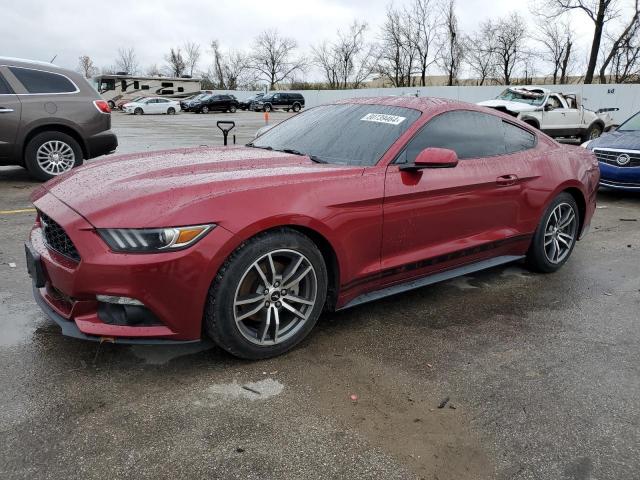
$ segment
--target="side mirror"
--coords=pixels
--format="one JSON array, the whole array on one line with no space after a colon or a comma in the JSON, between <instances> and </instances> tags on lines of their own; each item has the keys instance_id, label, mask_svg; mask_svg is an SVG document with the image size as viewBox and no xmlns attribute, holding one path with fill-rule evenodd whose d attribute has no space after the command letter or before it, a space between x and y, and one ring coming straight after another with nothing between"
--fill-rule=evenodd
<instances>
[{"instance_id":1,"label":"side mirror","mask_svg":"<svg viewBox=\"0 0 640 480\"><path fill-rule=\"evenodd\" d=\"M428 168L452 168L458 165L458 158L456 152L449 149L430 147L421 151L416 158L414 164L405 164L398 167L403 171L413 171Z\"/></svg>"}]
</instances>

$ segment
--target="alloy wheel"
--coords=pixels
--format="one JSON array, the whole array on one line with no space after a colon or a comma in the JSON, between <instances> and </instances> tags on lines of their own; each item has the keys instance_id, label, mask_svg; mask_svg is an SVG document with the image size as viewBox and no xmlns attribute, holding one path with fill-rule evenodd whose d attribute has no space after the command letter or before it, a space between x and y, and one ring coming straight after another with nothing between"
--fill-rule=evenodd
<instances>
[{"instance_id":1,"label":"alloy wheel","mask_svg":"<svg viewBox=\"0 0 640 480\"><path fill-rule=\"evenodd\" d=\"M577 217L576 213L571 205L567 203L559 203L553 210L549 216L545 227L544 240L544 248L546 257L548 261L554 264L561 263L569 254L576 240L577 226Z\"/></svg>"},{"instance_id":2,"label":"alloy wheel","mask_svg":"<svg viewBox=\"0 0 640 480\"><path fill-rule=\"evenodd\" d=\"M75 154L71 146L64 142L59 140L51 140L42 144L37 150L36 157L38 164L43 171L50 175L56 176L71 170L75 164Z\"/></svg>"},{"instance_id":3,"label":"alloy wheel","mask_svg":"<svg viewBox=\"0 0 640 480\"><path fill-rule=\"evenodd\" d=\"M318 294L318 281L315 269L307 257L299 252L287 249L278 249L265 254L248 267L242 276L235 293L233 305L233 312L236 325L241 334L252 343L263 346L280 344L295 336L305 325L312 313Z\"/></svg>"}]
</instances>

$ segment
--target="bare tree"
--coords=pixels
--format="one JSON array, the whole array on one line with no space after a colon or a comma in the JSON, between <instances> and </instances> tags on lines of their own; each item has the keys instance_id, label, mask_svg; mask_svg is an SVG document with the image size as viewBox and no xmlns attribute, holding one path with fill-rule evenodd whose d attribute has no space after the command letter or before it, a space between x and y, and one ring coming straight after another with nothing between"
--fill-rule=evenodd
<instances>
[{"instance_id":1,"label":"bare tree","mask_svg":"<svg viewBox=\"0 0 640 480\"><path fill-rule=\"evenodd\" d=\"M269 83L270 88L274 88L278 83L290 78L297 71L303 70L304 64L304 59L295 56L295 51L297 47L297 43L294 39L280 36L277 30L266 30L259 34L254 40L253 53L251 59L251 67L257 74L259 78Z\"/></svg>"},{"instance_id":2,"label":"bare tree","mask_svg":"<svg viewBox=\"0 0 640 480\"><path fill-rule=\"evenodd\" d=\"M468 47L466 50L465 60L470 69L478 78L478 84L483 85L490 79L496 76L496 60L495 33L492 22L484 22L478 32L466 37L465 43Z\"/></svg>"},{"instance_id":3,"label":"bare tree","mask_svg":"<svg viewBox=\"0 0 640 480\"><path fill-rule=\"evenodd\" d=\"M448 0L448 2L444 7L444 32L441 53L439 57L441 66L447 75L447 85L450 86L457 82L458 73L464 54L464 46L461 34L459 30L457 17L455 13L455 0Z\"/></svg>"},{"instance_id":4,"label":"bare tree","mask_svg":"<svg viewBox=\"0 0 640 480\"><path fill-rule=\"evenodd\" d=\"M603 35L606 23L620 14L617 8L618 0L546 0L546 6L551 8L551 17L556 16L565 12L576 10L585 14L594 23L594 31L584 83L588 84L592 83L598 60Z\"/></svg>"},{"instance_id":5,"label":"bare tree","mask_svg":"<svg viewBox=\"0 0 640 480\"><path fill-rule=\"evenodd\" d=\"M415 47L414 33L411 27L410 17L404 12L391 5L387 7L386 19L381 31L381 52L378 70L381 75L390 81L394 87L411 86L414 72L417 53Z\"/></svg>"},{"instance_id":6,"label":"bare tree","mask_svg":"<svg viewBox=\"0 0 640 480\"><path fill-rule=\"evenodd\" d=\"M635 30L632 32L621 42L610 63L610 71L615 83L640 82L640 26L636 25Z\"/></svg>"},{"instance_id":7,"label":"bare tree","mask_svg":"<svg viewBox=\"0 0 640 480\"><path fill-rule=\"evenodd\" d=\"M639 0L635 0L634 5L633 15L626 25L624 29L617 37L613 36L608 36L611 44L606 53L599 72L600 83L607 83L606 72L614 58L618 60L618 68L624 65L620 65L619 61L625 57L621 55L623 48L632 49L626 51L631 54L633 49L632 45L638 41L638 33L640 25L640 11Z\"/></svg>"},{"instance_id":8,"label":"bare tree","mask_svg":"<svg viewBox=\"0 0 640 480\"><path fill-rule=\"evenodd\" d=\"M216 39L211 42L211 48L214 58L213 64L205 74L206 79L214 88L225 89L235 89L255 83L255 78L250 73L250 67L251 59L243 52L235 50L228 50L225 55L221 51L219 43Z\"/></svg>"},{"instance_id":9,"label":"bare tree","mask_svg":"<svg viewBox=\"0 0 640 480\"><path fill-rule=\"evenodd\" d=\"M167 69L173 77L180 77L183 75L186 68L186 63L179 47L177 48L171 48L170 53L165 56L165 59L167 63Z\"/></svg>"},{"instance_id":10,"label":"bare tree","mask_svg":"<svg viewBox=\"0 0 640 480\"><path fill-rule=\"evenodd\" d=\"M94 64L91 58L87 55L79 56L78 69L85 77L85 78L89 78L96 74L98 71L97 67Z\"/></svg>"},{"instance_id":11,"label":"bare tree","mask_svg":"<svg viewBox=\"0 0 640 480\"><path fill-rule=\"evenodd\" d=\"M333 89L359 88L372 74L376 70L378 57L376 45L367 43L364 36L367 29L367 23L354 21L347 32L338 30L336 40L332 43L324 42L320 45L312 48L314 62L323 70L328 86Z\"/></svg>"},{"instance_id":12,"label":"bare tree","mask_svg":"<svg viewBox=\"0 0 640 480\"><path fill-rule=\"evenodd\" d=\"M527 36L527 27L522 17L518 13L514 12L505 17L497 20L495 24L489 22L489 26L494 29L495 52L496 64L498 70L503 84L510 85L512 80L512 76L517 66L521 64L525 58L527 53L524 47L524 43Z\"/></svg>"},{"instance_id":13,"label":"bare tree","mask_svg":"<svg viewBox=\"0 0 640 480\"><path fill-rule=\"evenodd\" d=\"M134 48L118 48L118 54L116 60L116 66L119 71L123 71L128 73L134 75L138 72L139 66Z\"/></svg>"},{"instance_id":14,"label":"bare tree","mask_svg":"<svg viewBox=\"0 0 640 480\"><path fill-rule=\"evenodd\" d=\"M569 23L562 23L558 20L546 19L541 19L538 25L538 31L534 38L542 47L541 53L541 59L552 66L552 74L553 84L564 83L567 81L567 72L574 42L574 35Z\"/></svg>"},{"instance_id":15,"label":"bare tree","mask_svg":"<svg viewBox=\"0 0 640 480\"><path fill-rule=\"evenodd\" d=\"M443 22L443 12L437 0L415 0L405 11L409 19L409 23L408 27L410 31L409 38L413 43L412 45L416 52L420 77L420 86L426 86L426 74L430 66L437 62L442 45L439 45L437 41Z\"/></svg>"},{"instance_id":16,"label":"bare tree","mask_svg":"<svg viewBox=\"0 0 640 480\"><path fill-rule=\"evenodd\" d=\"M146 75L151 76L161 76L162 74L160 70L157 65L158 64L153 64L148 67L146 71Z\"/></svg>"},{"instance_id":17,"label":"bare tree","mask_svg":"<svg viewBox=\"0 0 640 480\"><path fill-rule=\"evenodd\" d=\"M193 76L194 71L196 68L201 56L200 45L194 42L187 42L184 44L185 58L186 70L188 70L190 76Z\"/></svg>"}]
</instances>

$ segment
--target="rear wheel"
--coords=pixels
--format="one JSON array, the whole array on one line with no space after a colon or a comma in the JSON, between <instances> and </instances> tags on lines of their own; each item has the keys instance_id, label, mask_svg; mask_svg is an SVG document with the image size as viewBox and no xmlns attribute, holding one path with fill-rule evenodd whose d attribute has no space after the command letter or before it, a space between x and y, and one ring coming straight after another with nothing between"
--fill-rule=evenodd
<instances>
[{"instance_id":1,"label":"rear wheel","mask_svg":"<svg viewBox=\"0 0 640 480\"><path fill-rule=\"evenodd\" d=\"M139 107L138 107L134 110L134 114L137 115L143 115L144 113L143 109Z\"/></svg>"},{"instance_id":2,"label":"rear wheel","mask_svg":"<svg viewBox=\"0 0 640 480\"><path fill-rule=\"evenodd\" d=\"M292 108L294 112L299 112L301 108L301 105L297 103L295 103Z\"/></svg>"},{"instance_id":3,"label":"rear wheel","mask_svg":"<svg viewBox=\"0 0 640 480\"><path fill-rule=\"evenodd\" d=\"M32 176L38 180L45 181L67 172L76 166L81 165L83 156L81 148L77 141L67 134L55 131L39 133L30 140L25 149L25 164L27 169Z\"/></svg>"},{"instance_id":4,"label":"rear wheel","mask_svg":"<svg viewBox=\"0 0 640 480\"><path fill-rule=\"evenodd\" d=\"M271 112L272 110L272 106L269 104L265 104L263 108L265 112Z\"/></svg>"},{"instance_id":5,"label":"rear wheel","mask_svg":"<svg viewBox=\"0 0 640 480\"><path fill-rule=\"evenodd\" d=\"M115 109L116 105L112 100L110 100L107 102L111 110Z\"/></svg>"},{"instance_id":6,"label":"rear wheel","mask_svg":"<svg viewBox=\"0 0 640 480\"><path fill-rule=\"evenodd\" d=\"M534 270L547 273L556 271L566 262L571 254L577 240L580 218L578 208L574 198L568 193L564 192L557 196L545 212L534 235L527 257L527 263Z\"/></svg>"},{"instance_id":7,"label":"rear wheel","mask_svg":"<svg viewBox=\"0 0 640 480\"><path fill-rule=\"evenodd\" d=\"M209 112L209 108L207 106L203 106L200 111L200 112L205 114Z\"/></svg>"},{"instance_id":8,"label":"rear wheel","mask_svg":"<svg viewBox=\"0 0 640 480\"><path fill-rule=\"evenodd\" d=\"M314 243L307 237L293 230L283 229L259 235L240 246L229 258L220 270L210 290L205 315L206 332L219 346L235 356L248 359L262 359L282 354L291 349L306 337L315 325L324 305L327 287L327 271L322 255Z\"/></svg>"}]
</instances>

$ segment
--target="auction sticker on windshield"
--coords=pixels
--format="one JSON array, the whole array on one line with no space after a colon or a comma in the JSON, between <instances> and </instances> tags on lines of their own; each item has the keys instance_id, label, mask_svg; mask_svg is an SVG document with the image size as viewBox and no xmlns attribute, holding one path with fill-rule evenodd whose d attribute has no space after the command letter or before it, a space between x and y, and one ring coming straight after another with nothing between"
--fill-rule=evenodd
<instances>
[{"instance_id":1,"label":"auction sticker on windshield","mask_svg":"<svg viewBox=\"0 0 640 480\"><path fill-rule=\"evenodd\" d=\"M386 114L370 113L361 118L361 121L366 121L396 125L398 125L404 121L407 118L405 117Z\"/></svg>"}]
</instances>

